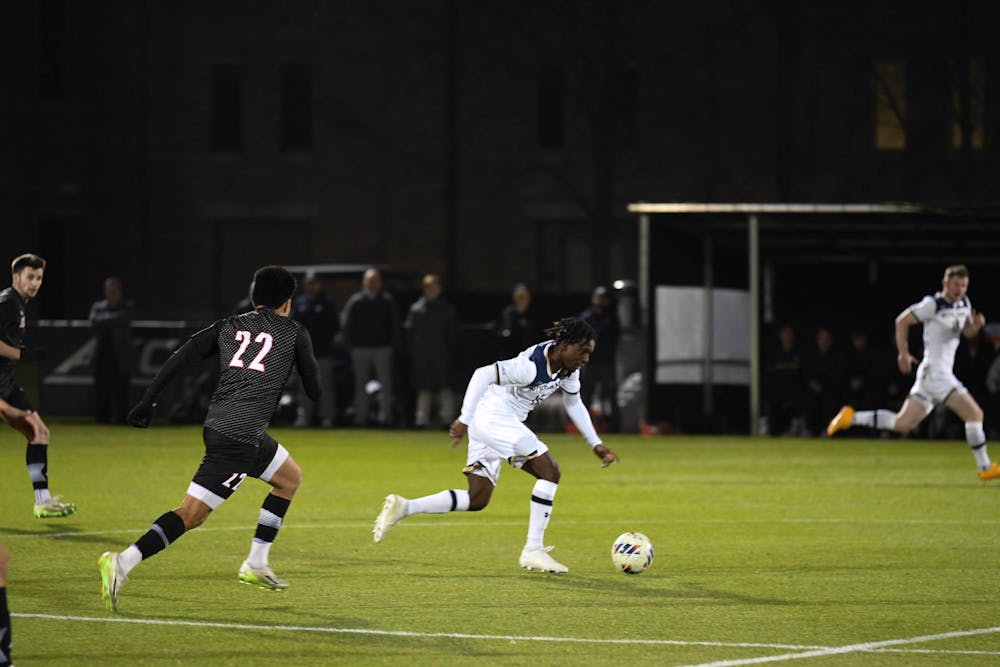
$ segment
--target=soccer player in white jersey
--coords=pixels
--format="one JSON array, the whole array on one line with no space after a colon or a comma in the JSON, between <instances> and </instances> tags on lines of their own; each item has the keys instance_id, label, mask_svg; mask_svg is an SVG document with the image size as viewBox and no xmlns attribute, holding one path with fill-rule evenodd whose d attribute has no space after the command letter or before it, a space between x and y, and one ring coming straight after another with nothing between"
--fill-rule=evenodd
<instances>
[{"instance_id":1,"label":"soccer player in white jersey","mask_svg":"<svg viewBox=\"0 0 1000 667\"><path fill-rule=\"evenodd\" d=\"M902 373L909 374L918 360L909 353L908 335L910 327L918 323L923 323L924 356L917 369L915 381L898 414L888 410L855 411L851 406L844 406L831 421L827 429L828 436L852 426L863 426L902 433L912 430L939 404L943 404L964 421L967 441L971 448L977 465L979 478L984 481L1000 478L1000 466L989 459L983 425L983 411L972 396L953 373L954 357L962 335L973 339L986 323L984 315L974 310L966 294L970 275L965 265L952 265L945 270L941 291L933 296L929 295L902 311L895 320L895 338L898 351L898 366Z\"/></svg>"},{"instance_id":2,"label":"soccer player in white jersey","mask_svg":"<svg viewBox=\"0 0 1000 667\"><path fill-rule=\"evenodd\" d=\"M605 468L618 460L618 456L601 442L580 396L580 370L596 347L595 332L589 324L578 318L563 318L545 332L551 339L527 348L516 357L479 368L473 374L466 391L460 415L449 428L453 447L469 433L467 464L463 470L468 479L468 490L452 489L415 499L408 499L395 494L388 495L373 528L374 541L379 542L402 519L413 514L481 510L487 506L497 482L504 460L537 478L531 493L528 535L519 559L520 566L528 570L562 573L569 569L552 558L543 540L560 479L559 467L547 447L523 422L531 410L558 389L562 390L566 411Z\"/></svg>"}]
</instances>

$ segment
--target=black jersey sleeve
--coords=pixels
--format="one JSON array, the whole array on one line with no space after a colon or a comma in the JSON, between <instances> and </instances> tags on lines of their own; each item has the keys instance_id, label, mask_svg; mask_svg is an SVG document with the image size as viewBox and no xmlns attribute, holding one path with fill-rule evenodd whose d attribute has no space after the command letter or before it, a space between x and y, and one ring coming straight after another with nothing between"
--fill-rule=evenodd
<instances>
[{"instance_id":1,"label":"black jersey sleeve","mask_svg":"<svg viewBox=\"0 0 1000 667\"><path fill-rule=\"evenodd\" d=\"M173 353L159 370L146 391L144 401L152 403L163 389L180 370L190 365L198 363L218 352L218 330L220 322L216 323L194 334L179 348Z\"/></svg>"},{"instance_id":2,"label":"black jersey sleeve","mask_svg":"<svg viewBox=\"0 0 1000 667\"><path fill-rule=\"evenodd\" d=\"M314 401L318 400L322 392L319 380L319 366L314 354L310 335L305 328L301 327L296 338L295 349L296 365L306 392L310 399Z\"/></svg>"}]
</instances>

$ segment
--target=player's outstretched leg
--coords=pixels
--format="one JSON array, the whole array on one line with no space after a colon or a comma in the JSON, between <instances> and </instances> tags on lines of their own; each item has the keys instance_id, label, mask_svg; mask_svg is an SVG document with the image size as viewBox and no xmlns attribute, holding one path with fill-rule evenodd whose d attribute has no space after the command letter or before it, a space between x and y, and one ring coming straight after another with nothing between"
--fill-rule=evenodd
<instances>
[{"instance_id":1,"label":"player's outstretched leg","mask_svg":"<svg viewBox=\"0 0 1000 667\"><path fill-rule=\"evenodd\" d=\"M829 423L826 432L828 436L833 436L836 432L850 428L854 417L855 411L852 406L843 406L840 410Z\"/></svg>"},{"instance_id":2,"label":"player's outstretched leg","mask_svg":"<svg viewBox=\"0 0 1000 667\"><path fill-rule=\"evenodd\" d=\"M191 503L199 502L187 495L182 505L177 511L166 512L156 519L149 530L122 552L105 552L98 561L102 582L102 598L108 611L118 611L118 596L121 589L127 581L129 572L140 562L160 552L182 536L189 528L178 512L183 511L187 514ZM190 528L200 524L211 510L206 505L203 509L192 521Z\"/></svg>"},{"instance_id":3,"label":"player's outstretched leg","mask_svg":"<svg viewBox=\"0 0 1000 667\"><path fill-rule=\"evenodd\" d=\"M451 489L414 499L408 499L396 494L389 494L384 501L383 507L373 526L373 537L375 542L381 542L385 536L401 519L413 514L436 514L457 511L479 511L487 505L492 491L492 483L482 477L470 475L470 490Z\"/></svg>"}]
</instances>

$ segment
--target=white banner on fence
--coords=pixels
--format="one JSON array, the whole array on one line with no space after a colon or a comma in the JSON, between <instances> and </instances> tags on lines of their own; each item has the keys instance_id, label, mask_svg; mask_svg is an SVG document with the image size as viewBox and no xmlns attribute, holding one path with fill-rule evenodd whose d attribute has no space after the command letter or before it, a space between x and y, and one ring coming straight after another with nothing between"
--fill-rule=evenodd
<instances>
[{"instance_id":1,"label":"white banner on fence","mask_svg":"<svg viewBox=\"0 0 1000 667\"><path fill-rule=\"evenodd\" d=\"M705 380L705 360L708 355L706 331L706 289L701 287L656 286L656 382L663 384L702 384ZM711 383L727 385L748 385L750 352L749 311L749 295L747 291L716 288L711 291L712 310L711 327Z\"/></svg>"}]
</instances>

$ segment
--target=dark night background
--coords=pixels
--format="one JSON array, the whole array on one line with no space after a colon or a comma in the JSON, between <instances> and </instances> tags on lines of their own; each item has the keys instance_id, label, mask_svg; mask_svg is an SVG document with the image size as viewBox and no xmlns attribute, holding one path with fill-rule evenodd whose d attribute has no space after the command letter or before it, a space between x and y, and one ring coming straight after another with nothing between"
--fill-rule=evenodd
<instances>
[{"instance_id":1,"label":"dark night background","mask_svg":"<svg viewBox=\"0 0 1000 667\"><path fill-rule=\"evenodd\" d=\"M895 313L937 288L944 264L963 260L972 272L970 295L976 307L999 318L996 191L1000 152L1000 5L990 1L914 2L707 1L558 2L167 0L14 0L0 3L0 31L6 50L0 111L5 143L0 168L0 223L6 256L35 251L50 261L36 315L48 318L84 318L106 275L122 275L128 294L145 317L205 320L224 314L244 295L250 271L261 264L354 263L382 265L412 275L439 271L464 323L487 322L507 301L511 284L524 281L534 290L541 319L579 312L595 284L637 279L637 221L625 206L634 201L755 202L909 202L947 213L928 220L817 220L766 229L761 259L772 289L769 321L793 320L804 332L825 321L840 335L859 324L888 346ZM703 242L711 226L658 224L654 236L654 276L672 284L701 284ZM716 285L746 288L746 244L740 233L718 233ZM331 285L341 304L356 283ZM412 298L415 284L395 286Z\"/></svg>"}]
</instances>

